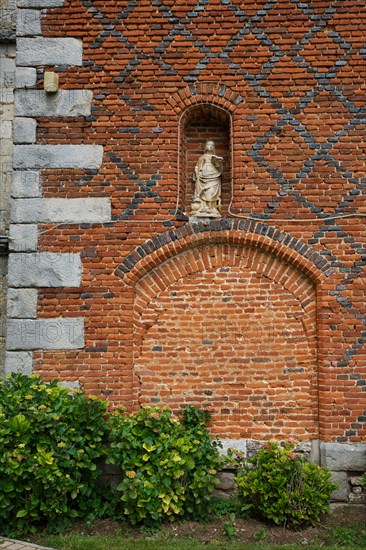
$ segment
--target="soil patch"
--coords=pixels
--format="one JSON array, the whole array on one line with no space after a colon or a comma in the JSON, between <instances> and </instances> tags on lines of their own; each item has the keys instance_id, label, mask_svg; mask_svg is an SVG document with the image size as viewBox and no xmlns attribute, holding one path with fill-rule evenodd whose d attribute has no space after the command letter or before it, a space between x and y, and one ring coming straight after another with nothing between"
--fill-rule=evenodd
<instances>
[{"instance_id":1,"label":"soil patch","mask_svg":"<svg viewBox=\"0 0 366 550\"><path fill-rule=\"evenodd\" d=\"M234 522L237 533L235 541L244 543L257 542L266 542L274 545L279 544L300 544L305 546L311 542L318 543L326 539L326 533L335 528L354 528L358 526L360 530L366 529L366 508L362 506L342 506L334 508L331 513L323 517L319 525L299 531L294 531L277 526L255 519L248 519L236 518ZM177 537L192 537L200 542L207 543L214 541L228 541L225 531L225 523L229 520L228 516L218 518L212 518L207 522L186 521L163 524L160 532L168 539L173 539ZM96 521L91 525L80 523L73 526L68 532L74 534L97 536L119 535L136 539L144 539L149 535L136 527L132 527L116 521L106 519Z\"/></svg>"}]
</instances>

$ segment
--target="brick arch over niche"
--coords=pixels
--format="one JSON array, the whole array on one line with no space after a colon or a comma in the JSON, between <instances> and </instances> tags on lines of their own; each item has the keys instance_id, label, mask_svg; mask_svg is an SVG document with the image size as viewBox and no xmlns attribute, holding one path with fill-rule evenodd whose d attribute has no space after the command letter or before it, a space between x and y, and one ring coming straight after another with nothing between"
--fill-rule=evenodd
<instances>
[{"instance_id":1,"label":"brick arch over niche","mask_svg":"<svg viewBox=\"0 0 366 550\"><path fill-rule=\"evenodd\" d=\"M266 251L296 267L317 285L323 283L334 271L325 258L304 242L288 233L275 228L270 225L252 220L226 219L221 219L196 223L188 223L179 228L167 231L147 241L138 247L120 263L115 272L126 284L134 286L143 276L166 260L186 250L197 247L208 242L233 244L240 247L244 246L253 247Z\"/></svg>"},{"instance_id":2,"label":"brick arch over niche","mask_svg":"<svg viewBox=\"0 0 366 550\"><path fill-rule=\"evenodd\" d=\"M265 224L252 221L225 219L186 225L164 233L142 244L120 264L116 272L128 286L134 287L134 389L135 403L167 403L176 408L192 403L211 405L215 408L213 428L223 436L236 438L247 437L259 438L295 434L304 439L317 437L318 423L317 419L318 401L317 395L315 286L321 286L332 273L329 263L309 246L288 234Z\"/></svg>"},{"instance_id":3,"label":"brick arch over niche","mask_svg":"<svg viewBox=\"0 0 366 550\"><path fill-rule=\"evenodd\" d=\"M137 404L165 404L176 410L189 404L214 408L212 430L223 437L256 439L294 435L304 439L316 439L318 432L318 395L316 356L316 310L315 289L313 283L297 269L269 253L255 248L219 243L212 243L190 249L164 262L140 280L135 287L134 326L134 393Z\"/></svg>"}]
</instances>

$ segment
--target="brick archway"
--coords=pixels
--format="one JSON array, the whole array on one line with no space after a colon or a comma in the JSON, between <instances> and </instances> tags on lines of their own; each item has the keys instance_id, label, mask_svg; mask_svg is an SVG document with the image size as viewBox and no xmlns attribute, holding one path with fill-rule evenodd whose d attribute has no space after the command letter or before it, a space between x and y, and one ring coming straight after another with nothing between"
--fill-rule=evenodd
<instances>
[{"instance_id":1,"label":"brick archway","mask_svg":"<svg viewBox=\"0 0 366 550\"><path fill-rule=\"evenodd\" d=\"M247 225L245 231L242 223L232 225L230 229L219 227L222 221L188 226L166 233L139 248L140 260L131 255L118 269L126 283L134 286L134 346L133 369L135 406L147 403L167 404L176 410L189 404L212 406L214 410L212 430L224 437L239 438L287 437L292 434L306 440L318 438L318 402L316 320L316 286L330 274L328 265L304 244L262 224Z\"/></svg>"},{"instance_id":2,"label":"brick archway","mask_svg":"<svg viewBox=\"0 0 366 550\"><path fill-rule=\"evenodd\" d=\"M280 230L270 225L252 220L226 219L197 223L189 223L177 229L167 231L145 242L123 260L115 270L116 275L121 278L126 285L133 286L145 275L165 261L186 250L195 248L208 242L215 243L227 243L241 247L245 246L271 252L274 256L287 262L304 273L313 282L318 285L328 278L334 271L325 258L304 242L288 233Z\"/></svg>"}]
</instances>

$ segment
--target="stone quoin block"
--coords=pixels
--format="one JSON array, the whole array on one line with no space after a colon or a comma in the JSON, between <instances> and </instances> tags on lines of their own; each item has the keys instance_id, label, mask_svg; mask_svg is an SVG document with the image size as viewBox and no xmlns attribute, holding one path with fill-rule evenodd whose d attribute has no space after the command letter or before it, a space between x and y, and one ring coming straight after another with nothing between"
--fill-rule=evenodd
<instances>
[{"instance_id":1,"label":"stone quoin block","mask_svg":"<svg viewBox=\"0 0 366 550\"><path fill-rule=\"evenodd\" d=\"M103 155L103 147L98 145L14 145L13 167L17 169L36 168L40 169L47 168L66 168L95 169L99 168L101 164Z\"/></svg>"},{"instance_id":2,"label":"stone quoin block","mask_svg":"<svg viewBox=\"0 0 366 550\"><path fill-rule=\"evenodd\" d=\"M54 117L63 116L61 117L89 116L91 111L91 106L93 95L92 91L88 90L60 90L54 94L49 94L42 90L19 90L15 92L15 116L25 116L36 117L41 116Z\"/></svg>"},{"instance_id":3,"label":"stone quoin block","mask_svg":"<svg viewBox=\"0 0 366 550\"><path fill-rule=\"evenodd\" d=\"M37 304L38 290L33 288L29 289L25 288L23 289L17 289L9 288L7 298L7 313L8 317L13 318L28 318L32 319L37 317Z\"/></svg>"},{"instance_id":4,"label":"stone quoin block","mask_svg":"<svg viewBox=\"0 0 366 550\"><path fill-rule=\"evenodd\" d=\"M5 376L9 376L13 373L19 373L28 376L32 375L32 368L33 356L32 352L26 352L22 351L18 352L14 351L7 351L5 355L5 365L4 372Z\"/></svg>"},{"instance_id":5,"label":"stone quoin block","mask_svg":"<svg viewBox=\"0 0 366 550\"><path fill-rule=\"evenodd\" d=\"M11 196L15 198L19 198L40 197L41 193L40 176L39 171L33 171L30 170L26 171L13 171L12 178L12 183Z\"/></svg>"},{"instance_id":6,"label":"stone quoin block","mask_svg":"<svg viewBox=\"0 0 366 550\"><path fill-rule=\"evenodd\" d=\"M59 7L64 5L64 0L17 0L17 4L18 8L48 8Z\"/></svg>"},{"instance_id":7,"label":"stone quoin block","mask_svg":"<svg viewBox=\"0 0 366 550\"><path fill-rule=\"evenodd\" d=\"M111 221L111 206L109 198L91 198L69 199L46 199L32 198L30 199L18 199L12 201L10 218L13 223L44 223L48 222L63 223L101 223Z\"/></svg>"},{"instance_id":8,"label":"stone quoin block","mask_svg":"<svg viewBox=\"0 0 366 550\"><path fill-rule=\"evenodd\" d=\"M17 67L15 73L15 88L26 88L34 86L36 84L37 74L36 69L31 67Z\"/></svg>"},{"instance_id":9,"label":"stone quoin block","mask_svg":"<svg viewBox=\"0 0 366 550\"><path fill-rule=\"evenodd\" d=\"M11 224L9 230L9 250L13 252L32 252L37 251L38 245L38 228L36 224Z\"/></svg>"},{"instance_id":10,"label":"stone quoin block","mask_svg":"<svg viewBox=\"0 0 366 550\"><path fill-rule=\"evenodd\" d=\"M27 287L79 287L81 282L82 270L82 266L81 259L79 254L56 253L50 252L42 252L38 253L13 253L9 255L8 270L8 276L9 286L14 288Z\"/></svg>"},{"instance_id":11,"label":"stone quoin block","mask_svg":"<svg viewBox=\"0 0 366 550\"><path fill-rule=\"evenodd\" d=\"M18 66L58 65L77 66L82 66L82 41L74 38L48 38L39 37L35 38L19 38L17 41L17 51L16 62Z\"/></svg>"},{"instance_id":12,"label":"stone quoin block","mask_svg":"<svg viewBox=\"0 0 366 550\"><path fill-rule=\"evenodd\" d=\"M33 36L41 34L41 11L32 9L18 9L17 11L16 32L17 36Z\"/></svg>"},{"instance_id":13,"label":"stone quoin block","mask_svg":"<svg viewBox=\"0 0 366 550\"><path fill-rule=\"evenodd\" d=\"M8 319L7 326L7 350L13 350L58 349L79 349L84 347L84 322L83 318L51 318L47 319Z\"/></svg>"},{"instance_id":14,"label":"stone quoin block","mask_svg":"<svg viewBox=\"0 0 366 550\"><path fill-rule=\"evenodd\" d=\"M16 144L27 144L35 143L36 139L36 131L37 123L35 119L31 118L19 117L15 117L13 125L13 142Z\"/></svg>"}]
</instances>

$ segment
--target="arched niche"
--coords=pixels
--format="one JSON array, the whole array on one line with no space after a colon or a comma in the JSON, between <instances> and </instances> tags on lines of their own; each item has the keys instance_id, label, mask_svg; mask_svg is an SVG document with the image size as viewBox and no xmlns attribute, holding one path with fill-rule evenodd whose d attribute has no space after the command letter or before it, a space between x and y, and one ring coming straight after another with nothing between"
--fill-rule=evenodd
<instances>
[{"instance_id":1,"label":"arched niche","mask_svg":"<svg viewBox=\"0 0 366 550\"><path fill-rule=\"evenodd\" d=\"M143 276L135 286L134 315L133 388L135 406L159 404L169 406L176 412L188 405L213 407L212 432L231 439L250 439L285 438L293 435L304 440L318 439L318 391L316 305L315 285L303 272L269 252L250 247L215 242L207 243L167 259Z\"/></svg>"},{"instance_id":2,"label":"arched niche","mask_svg":"<svg viewBox=\"0 0 366 550\"><path fill-rule=\"evenodd\" d=\"M208 103L202 103L190 107L183 113L180 124L180 150L179 154L180 168L180 179L182 188L181 195L181 210L189 216L191 215L191 207L194 190L193 172L198 159L203 153L205 142L211 138L215 144L216 154L224 158L223 167L221 200L222 204L222 217L226 217L231 194L232 176L231 115L225 108Z\"/></svg>"}]
</instances>

